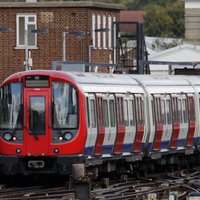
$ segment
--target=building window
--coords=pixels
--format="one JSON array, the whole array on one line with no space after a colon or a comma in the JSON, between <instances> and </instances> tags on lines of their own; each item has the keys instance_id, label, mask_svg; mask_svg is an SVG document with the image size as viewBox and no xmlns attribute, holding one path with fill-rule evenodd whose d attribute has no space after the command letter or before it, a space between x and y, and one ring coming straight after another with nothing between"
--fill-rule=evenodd
<instances>
[{"instance_id":1,"label":"building window","mask_svg":"<svg viewBox=\"0 0 200 200\"><path fill-rule=\"evenodd\" d=\"M111 16L108 16L108 26L110 30L109 29L108 36L108 48L111 49L111 45L112 31L112 20Z\"/></svg>"},{"instance_id":2,"label":"building window","mask_svg":"<svg viewBox=\"0 0 200 200\"><path fill-rule=\"evenodd\" d=\"M92 16L92 43L93 47L96 47L96 34L95 30L96 28L96 18L94 13Z\"/></svg>"},{"instance_id":3,"label":"building window","mask_svg":"<svg viewBox=\"0 0 200 200\"><path fill-rule=\"evenodd\" d=\"M103 48L106 49L106 34L107 34L104 30L103 35ZM104 14L103 19L103 29L106 29L106 17Z\"/></svg>"},{"instance_id":4,"label":"building window","mask_svg":"<svg viewBox=\"0 0 200 200\"><path fill-rule=\"evenodd\" d=\"M37 34L31 33L31 30L36 29L36 15L34 14L18 14L17 17L17 47L21 47L25 48L25 32L27 31L28 46L29 48L38 46L37 45L36 40Z\"/></svg>"},{"instance_id":5,"label":"building window","mask_svg":"<svg viewBox=\"0 0 200 200\"><path fill-rule=\"evenodd\" d=\"M100 48L101 48L101 33L99 30L97 33L97 40L98 38L97 43L97 47ZM101 27L101 17L99 14L97 17L97 29L100 29Z\"/></svg>"},{"instance_id":6,"label":"building window","mask_svg":"<svg viewBox=\"0 0 200 200\"><path fill-rule=\"evenodd\" d=\"M113 46L116 47L116 26L114 26L113 31L113 35L114 39L113 37L113 44L114 42ZM116 22L116 17L113 17L113 22Z\"/></svg>"}]
</instances>

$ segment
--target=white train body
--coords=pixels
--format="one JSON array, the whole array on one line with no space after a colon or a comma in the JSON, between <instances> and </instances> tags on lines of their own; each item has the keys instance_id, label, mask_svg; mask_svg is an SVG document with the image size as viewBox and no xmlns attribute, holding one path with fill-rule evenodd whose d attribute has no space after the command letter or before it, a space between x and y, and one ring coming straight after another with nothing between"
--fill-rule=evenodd
<instances>
[{"instance_id":1,"label":"white train body","mask_svg":"<svg viewBox=\"0 0 200 200\"><path fill-rule=\"evenodd\" d=\"M192 153L200 144L200 118L199 114L200 100L200 77L192 76L162 76L140 75L94 74L96 73L68 73L75 79L85 95L86 101L87 133L84 154L89 157L94 157L98 155L105 157L111 157L118 154L124 156L136 159L141 159L145 155L154 158L159 158L165 155L181 152L188 154Z\"/></svg>"}]
</instances>

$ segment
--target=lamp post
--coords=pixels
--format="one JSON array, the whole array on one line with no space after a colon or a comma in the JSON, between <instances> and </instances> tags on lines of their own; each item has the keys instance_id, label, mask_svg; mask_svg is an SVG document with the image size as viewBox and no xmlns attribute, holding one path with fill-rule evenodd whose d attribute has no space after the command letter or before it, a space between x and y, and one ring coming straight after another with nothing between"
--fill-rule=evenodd
<instances>
[{"instance_id":1,"label":"lamp post","mask_svg":"<svg viewBox=\"0 0 200 200\"><path fill-rule=\"evenodd\" d=\"M82 37L86 35L91 35L91 33L92 31L85 32L85 31L77 31L72 32L63 32L63 61L66 61L66 53L67 55L66 46L67 42L66 39L66 35L80 36ZM100 29L95 29L94 32L107 32L111 29L107 28L98 28ZM91 62L91 54L93 45L89 45L88 54L89 52L89 62ZM83 42L81 37L81 61L83 61Z\"/></svg>"},{"instance_id":2,"label":"lamp post","mask_svg":"<svg viewBox=\"0 0 200 200\"><path fill-rule=\"evenodd\" d=\"M87 32L81 31L75 31L73 32L63 32L63 61L66 61L66 52L67 54L66 47L66 42L67 44L66 39L66 35L81 36L81 37L86 35L87 35ZM83 61L82 52L83 48L82 50L83 47L82 38L81 39L81 61Z\"/></svg>"},{"instance_id":3,"label":"lamp post","mask_svg":"<svg viewBox=\"0 0 200 200\"><path fill-rule=\"evenodd\" d=\"M40 33L45 34L49 33L48 32L48 29L44 29L44 28L42 29L37 29L27 30L26 28L24 34L25 38L25 68L26 72L28 70L30 70L30 60L28 54L28 35L29 31L34 34Z\"/></svg>"}]
</instances>

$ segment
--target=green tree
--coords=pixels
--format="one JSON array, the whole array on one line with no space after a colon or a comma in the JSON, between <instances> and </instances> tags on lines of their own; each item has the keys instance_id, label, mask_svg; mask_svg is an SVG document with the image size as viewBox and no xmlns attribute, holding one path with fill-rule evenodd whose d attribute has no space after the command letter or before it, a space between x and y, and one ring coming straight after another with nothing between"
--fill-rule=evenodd
<instances>
[{"instance_id":1,"label":"green tree","mask_svg":"<svg viewBox=\"0 0 200 200\"><path fill-rule=\"evenodd\" d=\"M184 36L184 9L183 5L180 1L176 1L176 2L169 4L164 5L151 4L145 7L145 11L144 24L145 34L149 36L166 37L179 37L179 38Z\"/></svg>"}]
</instances>

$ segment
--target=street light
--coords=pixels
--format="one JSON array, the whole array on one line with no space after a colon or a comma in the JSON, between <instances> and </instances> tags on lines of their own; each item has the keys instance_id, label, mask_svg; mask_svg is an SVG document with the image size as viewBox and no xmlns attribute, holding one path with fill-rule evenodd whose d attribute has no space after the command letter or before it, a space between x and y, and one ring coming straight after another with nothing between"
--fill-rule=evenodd
<instances>
[{"instance_id":1,"label":"street light","mask_svg":"<svg viewBox=\"0 0 200 200\"><path fill-rule=\"evenodd\" d=\"M29 30L25 29L24 35L25 33L25 70L31 70L29 69L30 65L30 60L28 56L28 33L29 31L34 34L40 33L44 34L48 34L48 29L43 28L41 29L35 29Z\"/></svg>"},{"instance_id":2,"label":"street light","mask_svg":"<svg viewBox=\"0 0 200 200\"><path fill-rule=\"evenodd\" d=\"M86 35L89 33L82 31L76 31L72 32L63 32L63 61L66 61L66 35L81 36L81 37ZM83 61L82 58L82 37L81 40L81 61Z\"/></svg>"}]
</instances>

